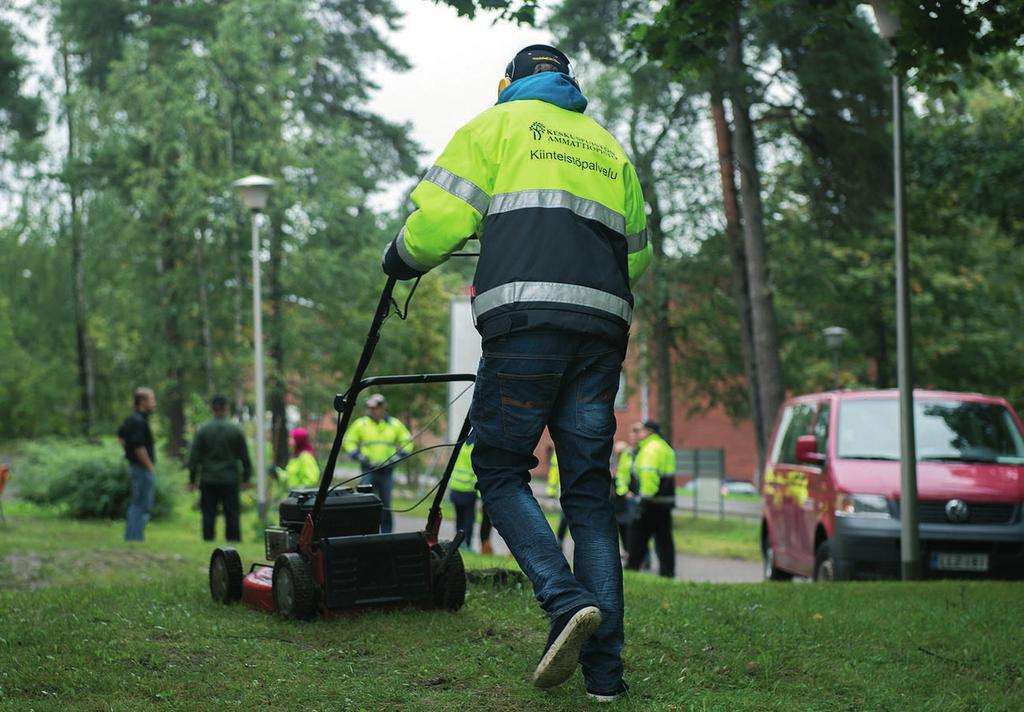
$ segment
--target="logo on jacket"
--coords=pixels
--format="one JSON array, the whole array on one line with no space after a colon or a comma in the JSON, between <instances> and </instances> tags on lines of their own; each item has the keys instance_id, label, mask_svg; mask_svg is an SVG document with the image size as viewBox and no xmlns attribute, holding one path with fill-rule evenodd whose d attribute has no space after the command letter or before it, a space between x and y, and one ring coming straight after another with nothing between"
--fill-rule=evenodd
<instances>
[{"instance_id":1,"label":"logo on jacket","mask_svg":"<svg viewBox=\"0 0 1024 712\"><path fill-rule=\"evenodd\" d=\"M547 130L545 126L539 122L535 122L528 126L533 135L534 140L538 141L542 139L544 134Z\"/></svg>"}]
</instances>

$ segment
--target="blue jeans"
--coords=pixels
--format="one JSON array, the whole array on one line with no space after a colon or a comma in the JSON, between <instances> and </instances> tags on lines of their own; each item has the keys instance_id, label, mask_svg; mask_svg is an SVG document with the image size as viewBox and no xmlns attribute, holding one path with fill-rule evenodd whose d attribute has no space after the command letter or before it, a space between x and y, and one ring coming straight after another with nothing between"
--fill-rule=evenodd
<instances>
[{"instance_id":1,"label":"blue jeans","mask_svg":"<svg viewBox=\"0 0 1024 712\"><path fill-rule=\"evenodd\" d=\"M387 467L370 474L370 483L373 488L373 492L381 499L383 506L380 529L381 533L391 533L393 530L393 517L390 509L391 505L393 482L393 467Z\"/></svg>"},{"instance_id":2,"label":"blue jeans","mask_svg":"<svg viewBox=\"0 0 1024 712\"><path fill-rule=\"evenodd\" d=\"M129 472L131 479L131 496L128 507L124 537L126 541L142 541L144 537L144 529L149 519L155 496L155 474L135 463L129 462Z\"/></svg>"},{"instance_id":3,"label":"blue jeans","mask_svg":"<svg viewBox=\"0 0 1024 712\"><path fill-rule=\"evenodd\" d=\"M562 333L520 333L488 340L484 345L470 416L477 440L471 459L486 510L523 571L531 578L537 600L552 620L579 605L597 605L602 613L602 624L581 651L580 661L587 687L596 690L613 690L622 678L623 608L622 572L614 510L610 499L611 477L609 466L615 428L614 405L624 353L613 344L596 338ZM559 457L562 507L575 543L572 571L529 486L529 470L539 464L533 453L545 425L549 429Z\"/></svg>"},{"instance_id":4,"label":"blue jeans","mask_svg":"<svg viewBox=\"0 0 1024 712\"><path fill-rule=\"evenodd\" d=\"M456 530L463 530L464 536L462 547L467 550L471 550L471 544L474 530L477 495L476 491L464 492L452 490L448 496L455 510L455 520Z\"/></svg>"}]
</instances>

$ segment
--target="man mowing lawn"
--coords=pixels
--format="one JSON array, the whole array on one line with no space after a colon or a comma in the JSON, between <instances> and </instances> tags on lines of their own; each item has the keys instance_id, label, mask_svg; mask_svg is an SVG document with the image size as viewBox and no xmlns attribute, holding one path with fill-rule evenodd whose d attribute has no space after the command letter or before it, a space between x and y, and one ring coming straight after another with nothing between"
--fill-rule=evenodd
<instances>
[{"instance_id":1,"label":"man mowing lawn","mask_svg":"<svg viewBox=\"0 0 1024 712\"><path fill-rule=\"evenodd\" d=\"M443 262L473 234L480 236L480 256L473 283L473 315L484 344L470 416L477 440L471 460L485 507L523 571L531 578L537 599L551 620L549 640L532 679L543 689L563 684L581 664L588 695L607 702L627 692L620 652L624 643L622 574L609 468L615 425L613 408L634 305L630 285L650 263L643 198L636 173L615 138L583 113L587 104L563 52L538 44L519 52L507 66L496 104L460 129L411 196L417 208L384 254L384 271L400 280L416 277ZM575 544L574 569L570 568L529 486L529 470L538 464L533 453L544 427L548 427L559 455L563 508Z\"/></svg>"}]
</instances>

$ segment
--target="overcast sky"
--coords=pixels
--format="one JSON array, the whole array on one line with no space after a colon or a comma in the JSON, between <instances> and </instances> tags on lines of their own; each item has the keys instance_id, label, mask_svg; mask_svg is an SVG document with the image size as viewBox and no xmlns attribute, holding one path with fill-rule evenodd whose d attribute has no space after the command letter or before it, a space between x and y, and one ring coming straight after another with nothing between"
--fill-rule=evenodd
<instances>
[{"instance_id":1,"label":"overcast sky","mask_svg":"<svg viewBox=\"0 0 1024 712\"><path fill-rule=\"evenodd\" d=\"M518 50L530 44L552 42L549 32L502 21L494 24L497 12L481 13L473 20L459 17L453 7L428 0L395 0L395 4L404 15L400 29L390 35L390 42L411 62L412 68L405 72L378 71L373 78L381 88L372 98L370 108L391 121L412 124L412 138L427 150L424 160L428 165L437 157L457 128L494 103L504 67ZM37 89L39 75L49 75L54 71L52 47L48 44L45 24L25 20L23 15L13 15L14 19L33 45L28 53L36 68L28 88ZM380 208L393 208L409 186L408 181L387 188L373 203ZM55 107L50 107L54 114L49 142L57 151L62 150L63 136L56 126ZM14 0L14 6L20 8L32 7L35 0Z\"/></svg>"},{"instance_id":2,"label":"overcast sky","mask_svg":"<svg viewBox=\"0 0 1024 712\"><path fill-rule=\"evenodd\" d=\"M382 88L370 104L375 111L389 120L413 123L413 138L427 149L431 161L438 155L457 128L494 103L504 68L518 50L530 44L551 42L550 34L545 30L517 26L507 21L492 25L495 13L480 14L475 20L459 18L453 8L426 0L396 0L397 7L405 13L401 30L392 35L392 44L410 60L413 69L403 73L379 73L377 80Z\"/></svg>"}]
</instances>

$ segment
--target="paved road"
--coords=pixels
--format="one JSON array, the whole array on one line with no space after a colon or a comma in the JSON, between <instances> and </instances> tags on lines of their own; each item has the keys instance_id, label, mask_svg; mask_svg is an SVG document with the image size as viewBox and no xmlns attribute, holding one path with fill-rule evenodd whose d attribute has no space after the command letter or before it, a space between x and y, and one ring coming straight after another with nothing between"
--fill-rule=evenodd
<instances>
[{"instance_id":1,"label":"paved road","mask_svg":"<svg viewBox=\"0 0 1024 712\"><path fill-rule=\"evenodd\" d=\"M729 583L761 582L762 578L760 563L738 560L679 554L676 557L676 579L681 580L698 582ZM396 515L395 520L396 531L404 532L421 530L425 524L425 518ZM495 530L492 534L492 544L497 555L508 555L508 547ZM454 523L448 519L442 521L441 539L451 539L455 533ZM571 560L572 550L571 537L567 537L565 545L566 554ZM474 545L478 545L478 534L474 531Z\"/></svg>"}]
</instances>

